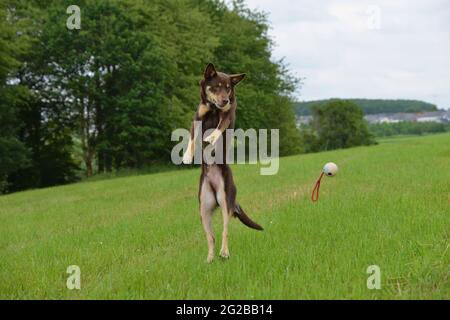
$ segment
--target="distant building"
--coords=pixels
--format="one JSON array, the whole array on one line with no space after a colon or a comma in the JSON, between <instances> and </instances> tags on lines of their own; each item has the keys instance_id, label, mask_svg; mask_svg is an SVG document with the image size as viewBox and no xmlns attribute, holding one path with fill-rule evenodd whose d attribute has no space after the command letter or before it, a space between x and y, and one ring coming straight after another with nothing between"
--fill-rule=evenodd
<instances>
[{"instance_id":1,"label":"distant building","mask_svg":"<svg viewBox=\"0 0 450 320\"><path fill-rule=\"evenodd\" d=\"M396 113L388 114L390 113L375 114L367 115L364 117L368 123L373 124L389 123L410 122L420 122L422 123L427 122L446 123L450 123L450 110L442 110L434 112L414 113ZM297 116L297 127L310 124L312 120L312 116Z\"/></svg>"},{"instance_id":2,"label":"distant building","mask_svg":"<svg viewBox=\"0 0 450 320\"><path fill-rule=\"evenodd\" d=\"M417 119L417 122L437 122L441 123L443 121L438 117L421 117Z\"/></svg>"},{"instance_id":3,"label":"distant building","mask_svg":"<svg viewBox=\"0 0 450 320\"><path fill-rule=\"evenodd\" d=\"M365 118L368 122L372 124L383 123L388 123L411 122L428 122L445 123L450 122L450 111L441 110L436 112L412 113L402 113L386 114L382 114L366 115Z\"/></svg>"},{"instance_id":4,"label":"distant building","mask_svg":"<svg viewBox=\"0 0 450 320\"><path fill-rule=\"evenodd\" d=\"M312 120L312 116L297 116L296 119L296 123L298 128L303 125L308 125Z\"/></svg>"}]
</instances>

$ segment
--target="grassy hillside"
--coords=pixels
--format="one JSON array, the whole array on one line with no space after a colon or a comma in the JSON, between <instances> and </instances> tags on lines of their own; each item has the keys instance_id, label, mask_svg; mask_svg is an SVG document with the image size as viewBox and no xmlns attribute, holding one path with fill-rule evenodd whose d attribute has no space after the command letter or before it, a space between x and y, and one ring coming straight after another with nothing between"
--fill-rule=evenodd
<instances>
[{"instance_id":1,"label":"grassy hillside","mask_svg":"<svg viewBox=\"0 0 450 320\"><path fill-rule=\"evenodd\" d=\"M393 100L371 99L346 99L355 103L362 108L365 114L394 113L412 113L433 111L437 111L437 106L433 104L421 101L413 100ZM295 104L295 111L298 116L312 115L311 109L314 105L328 102L330 100L319 100L317 101L299 102Z\"/></svg>"},{"instance_id":2,"label":"grassy hillside","mask_svg":"<svg viewBox=\"0 0 450 320\"><path fill-rule=\"evenodd\" d=\"M450 298L448 277L450 214L450 134L385 140L377 146L298 156L281 159L280 173L274 177L260 176L256 166L234 166L240 202L247 212L266 229L262 234L248 229L235 220L230 227L231 260L227 261L216 260L212 265L205 264L207 245L200 223L196 198L199 173L197 169L82 183L66 186L0 196L0 298L51 298L78 299L90 298L209 299L216 298L259 299L366 298L371 299ZM323 181L320 200L316 205L310 202L310 192L323 164L332 160L340 166L339 176ZM366 268L371 265L381 266L382 290L368 291ZM81 291L70 291L66 287L68 265L78 265L81 269ZM215 232L220 241L221 217L219 213L215 217Z\"/></svg>"}]
</instances>

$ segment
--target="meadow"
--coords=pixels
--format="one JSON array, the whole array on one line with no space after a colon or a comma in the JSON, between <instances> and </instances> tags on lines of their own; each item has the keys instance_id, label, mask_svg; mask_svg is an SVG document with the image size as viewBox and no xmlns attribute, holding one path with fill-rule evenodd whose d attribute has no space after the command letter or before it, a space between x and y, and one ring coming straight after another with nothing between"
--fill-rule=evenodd
<instances>
[{"instance_id":1,"label":"meadow","mask_svg":"<svg viewBox=\"0 0 450 320\"><path fill-rule=\"evenodd\" d=\"M207 245L199 218L197 196L199 169L185 170L84 182L65 186L17 193L0 197L0 299L449 299L450 189L450 133L431 136L393 138L380 141L380 145L282 158L278 176L260 176L258 166L238 165L233 167L239 201L247 213L265 228L265 232L255 232L233 219L230 228L230 259L226 261L217 258L213 264L206 264ZM310 199L312 188L324 162L334 161L341 167L338 176L323 180L319 203L312 203ZM81 269L81 290L68 290L66 268L75 264ZM366 269L374 264L381 269L381 290L368 290ZM220 248L221 216L217 211L214 220L217 242L217 255Z\"/></svg>"}]
</instances>

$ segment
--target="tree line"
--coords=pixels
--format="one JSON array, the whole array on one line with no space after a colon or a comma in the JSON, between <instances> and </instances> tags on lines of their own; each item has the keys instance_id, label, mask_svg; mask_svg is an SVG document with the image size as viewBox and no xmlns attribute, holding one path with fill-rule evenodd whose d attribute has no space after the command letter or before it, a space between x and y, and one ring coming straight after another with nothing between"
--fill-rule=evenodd
<instances>
[{"instance_id":1,"label":"tree line","mask_svg":"<svg viewBox=\"0 0 450 320\"><path fill-rule=\"evenodd\" d=\"M247 72L246 81L238 89L239 106L236 127L245 129L280 128L280 155L294 154L301 151L300 135L295 125L292 94L298 85L298 80L291 75L281 61L271 59L272 43L267 34L269 25L265 14L249 10L242 1L233 1L230 6L219 0L81 0L76 2L81 10L81 29L69 30L66 26L70 1L50 1L0 0L0 193L67 183L77 180L81 174L86 176L128 168L136 168L169 161L173 143L170 139L171 131L177 128L188 128L199 101L199 80L207 62L214 62L220 70L231 73Z\"/></svg>"},{"instance_id":2,"label":"tree line","mask_svg":"<svg viewBox=\"0 0 450 320\"><path fill-rule=\"evenodd\" d=\"M391 123L369 124L369 131L373 134L378 137L387 137L399 135L417 135L432 134L450 132L450 123L424 122L401 122L397 123Z\"/></svg>"},{"instance_id":3,"label":"tree line","mask_svg":"<svg viewBox=\"0 0 450 320\"><path fill-rule=\"evenodd\" d=\"M347 99L353 102L362 108L365 114L395 113L407 113L430 112L438 110L436 105L418 100L394 100L372 99ZM328 101L335 100L334 98L330 100L323 100L303 102L297 102L295 105L295 111L298 116L303 116L312 115L314 106Z\"/></svg>"}]
</instances>

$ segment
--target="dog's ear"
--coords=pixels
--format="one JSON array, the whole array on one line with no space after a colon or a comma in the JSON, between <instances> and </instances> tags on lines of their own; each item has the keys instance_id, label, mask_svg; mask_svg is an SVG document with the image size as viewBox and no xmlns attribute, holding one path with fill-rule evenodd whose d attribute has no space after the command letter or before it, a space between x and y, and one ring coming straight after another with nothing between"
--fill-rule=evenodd
<instances>
[{"instance_id":1,"label":"dog's ear","mask_svg":"<svg viewBox=\"0 0 450 320\"><path fill-rule=\"evenodd\" d=\"M235 74L230 76L232 85L235 86L239 83L245 78L246 74L244 73L242 74Z\"/></svg>"},{"instance_id":2,"label":"dog's ear","mask_svg":"<svg viewBox=\"0 0 450 320\"><path fill-rule=\"evenodd\" d=\"M209 63L206 68L204 74L204 78L208 80L211 79L217 75L217 72L214 65L211 63Z\"/></svg>"}]
</instances>

